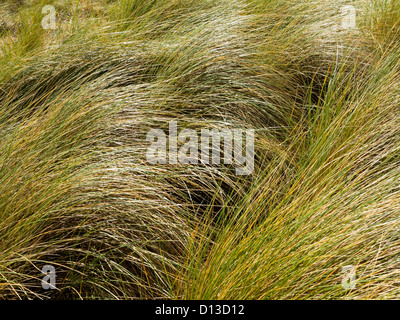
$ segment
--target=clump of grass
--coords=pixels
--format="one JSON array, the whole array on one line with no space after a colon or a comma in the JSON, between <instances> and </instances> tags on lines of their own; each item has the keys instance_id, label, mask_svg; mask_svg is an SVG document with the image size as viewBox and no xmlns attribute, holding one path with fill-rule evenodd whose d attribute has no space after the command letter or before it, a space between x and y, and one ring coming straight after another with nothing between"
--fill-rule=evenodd
<instances>
[{"instance_id":1,"label":"clump of grass","mask_svg":"<svg viewBox=\"0 0 400 320\"><path fill-rule=\"evenodd\" d=\"M46 1L57 8L57 30L40 29L42 1L4 8L8 14L19 19L3 36L0 81L0 239L0 298L136 299L141 298L247 299L392 298L397 296L398 216L398 124L399 82L396 5L378 3L371 9L360 0L355 4L359 13L357 30L340 30L340 4L322 0L298 2L295 6L287 0L227 1L220 0L182 1L178 0L65 1ZM253 176L239 178L229 167L171 165L149 165L145 158L147 132L154 128L167 130L169 120L177 120L181 128L256 128L256 164ZM341 268L345 265L357 266L358 282L355 290L345 291L341 285ZM57 272L57 290L41 290L41 266L53 264ZM377 18L391 17L387 23Z\"/></svg>"},{"instance_id":2,"label":"clump of grass","mask_svg":"<svg viewBox=\"0 0 400 320\"><path fill-rule=\"evenodd\" d=\"M398 203L398 85L399 77L397 60L393 59L396 54L387 52L383 58L366 40L363 33L361 40L353 39L344 54L317 71L323 74L315 89L312 81L308 86L308 96L303 94L301 105L306 112L293 128L285 143L286 150L277 151L271 161L266 163L251 191L235 208L225 207L232 220L223 228L216 228L214 241L194 242L188 261L192 261L183 277L190 279L181 289L182 296L192 299L347 299L394 298L398 296L397 285L399 244L397 234L400 226L397 213ZM356 289L345 291L341 284L342 266L351 265L357 268L358 280ZM329 62L329 51L324 51L318 60L308 60L306 67L318 67L318 64ZM268 22L269 10L266 6L261 19ZM269 51L263 50L261 58L268 57ZM369 55L359 55L360 50L368 51ZM297 65L296 73L302 71L302 65ZM301 50L302 56L307 55L307 50ZM302 32L296 35L300 43ZM286 37L281 42L288 44Z\"/></svg>"}]
</instances>

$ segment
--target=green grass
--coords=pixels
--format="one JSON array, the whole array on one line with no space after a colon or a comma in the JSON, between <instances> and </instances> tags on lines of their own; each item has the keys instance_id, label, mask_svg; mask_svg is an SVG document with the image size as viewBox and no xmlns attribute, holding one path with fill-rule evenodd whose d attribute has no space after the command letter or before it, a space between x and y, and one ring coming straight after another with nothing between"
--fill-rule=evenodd
<instances>
[{"instance_id":1,"label":"green grass","mask_svg":"<svg viewBox=\"0 0 400 320\"><path fill-rule=\"evenodd\" d=\"M399 3L387 0L353 1L357 14L357 29L341 29L341 9L348 1L237 0L155 1L131 0L41 1L4 1L0 10L0 299L391 299L399 297L400 162L399 153L400 122ZM207 165L150 165L146 160L146 133L153 128L167 130L170 120L176 120L180 128L250 128L256 130L255 170L251 176L238 177L232 168ZM44 291L41 287L42 267L48 263L56 267L57 290ZM45 31L41 26L43 5L53 5L57 13L57 29ZM357 288L346 291L342 286L342 266L357 266Z\"/></svg>"}]
</instances>

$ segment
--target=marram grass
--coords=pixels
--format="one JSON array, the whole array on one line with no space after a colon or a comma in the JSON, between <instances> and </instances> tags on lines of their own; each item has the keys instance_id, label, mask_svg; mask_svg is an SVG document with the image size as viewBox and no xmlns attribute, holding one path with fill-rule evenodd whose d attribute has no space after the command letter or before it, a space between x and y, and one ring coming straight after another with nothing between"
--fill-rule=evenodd
<instances>
[{"instance_id":1,"label":"marram grass","mask_svg":"<svg viewBox=\"0 0 400 320\"><path fill-rule=\"evenodd\" d=\"M0 6L0 299L393 299L399 297L400 217L400 3L386 0L329 1L249 0L160 0L4 1ZM247 128L255 130L255 167L252 176L237 176L232 168L209 165L150 165L146 160L146 134L152 129L167 130L169 121L178 121L180 128L202 129ZM56 268L57 290L42 290L42 266L51 265ZM52 5L57 12L56 29L44 30L41 24L44 5ZM357 271L356 287L346 290L342 284L342 267L352 265ZM344 28L342 7L352 4L356 11L356 28Z\"/></svg>"}]
</instances>

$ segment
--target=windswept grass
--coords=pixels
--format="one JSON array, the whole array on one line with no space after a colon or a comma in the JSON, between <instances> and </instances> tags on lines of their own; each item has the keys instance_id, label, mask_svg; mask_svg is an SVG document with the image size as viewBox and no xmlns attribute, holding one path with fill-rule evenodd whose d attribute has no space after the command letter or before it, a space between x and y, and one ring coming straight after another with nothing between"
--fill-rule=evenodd
<instances>
[{"instance_id":1,"label":"windswept grass","mask_svg":"<svg viewBox=\"0 0 400 320\"><path fill-rule=\"evenodd\" d=\"M399 4L389 0L353 1L357 14L357 29L343 28L341 10L349 1L234 0L156 1L131 0L41 1L5 1L0 8L0 35L0 299L161 299L389 299L399 297L400 209L399 137L400 131ZM256 132L255 169L253 175L240 177L229 166L195 165L150 165L146 160L146 133L153 128L167 131L170 120L176 120L180 128L202 129L251 128ZM57 290L44 291L41 287L41 268L48 263L56 268ZM41 26L43 5L53 5L57 13L57 29L45 31ZM357 288L346 291L342 286L342 266L357 266Z\"/></svg>"}]
</instances>

